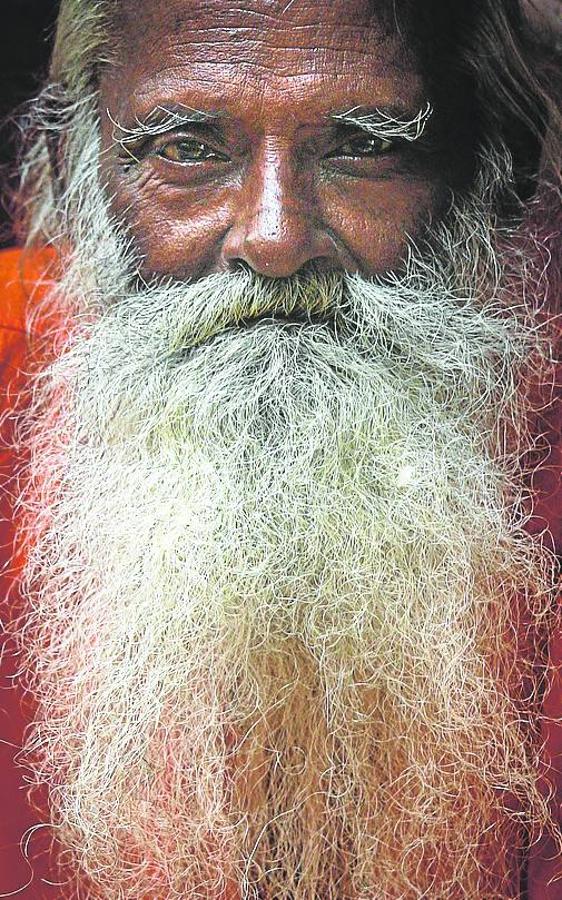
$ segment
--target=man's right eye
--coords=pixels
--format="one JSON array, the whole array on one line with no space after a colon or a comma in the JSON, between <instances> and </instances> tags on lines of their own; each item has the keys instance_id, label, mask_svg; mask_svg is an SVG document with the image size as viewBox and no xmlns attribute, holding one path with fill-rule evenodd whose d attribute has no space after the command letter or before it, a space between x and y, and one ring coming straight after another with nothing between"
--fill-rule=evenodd
<instances>
[{"instance_id":1,"label":"man's right eye","mask_svg":"<svg viewBox=\"0 0 562 900\"><path fill-rule=\"evenodd\" d=\"M328 156L333 157L371 158L383 155L393 151L396 145L396 141L372 135L356 135L340 145L336 150L332 151Z\"/></svg>"},{"instance_id":2,"label":"man's right eye","mask_svg":"<svg viewBox=\"0 0 562 900\"><path fill-rule=\"evenodd\" d=\"M168 141L155 149L155 155L159 156L167 161L179 164L189 165L210 160L219 161L227 161L227 157L215 150L207 144L196 139L183 137L179 137Z\"/></svg>"}]
</instances>

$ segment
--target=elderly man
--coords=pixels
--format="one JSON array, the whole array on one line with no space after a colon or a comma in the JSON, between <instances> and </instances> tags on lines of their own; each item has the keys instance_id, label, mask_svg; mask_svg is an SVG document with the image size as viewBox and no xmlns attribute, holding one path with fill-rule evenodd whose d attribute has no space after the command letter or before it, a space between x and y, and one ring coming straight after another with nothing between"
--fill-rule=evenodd
<instances>
[{"instance_id":1,"label":"elderly man","mask_svg":"<svg viewBox=\"0 0 562 900\"><path fill-rule=\"evenodd\" d=\"M529 48L517 4L508 0L433 2L342 0L63 0L49 83L26 121L18 215L27 250L4 257L7 430L14 430L6 463L15 539L8 578L10 652L5 662L25 700L25 716L12 701L11 761L28 717L24 746L11 769L13 854L27 858L27 896L310 900L560 898L560 804L556 754L560 747L555 554L562 518L557 510L557 330L552 205L558 114ZM48 827L55 838L47 879L21 823ZM37 816L23 813L25 777L41 789Z\"/></svg>"}]
</instances>

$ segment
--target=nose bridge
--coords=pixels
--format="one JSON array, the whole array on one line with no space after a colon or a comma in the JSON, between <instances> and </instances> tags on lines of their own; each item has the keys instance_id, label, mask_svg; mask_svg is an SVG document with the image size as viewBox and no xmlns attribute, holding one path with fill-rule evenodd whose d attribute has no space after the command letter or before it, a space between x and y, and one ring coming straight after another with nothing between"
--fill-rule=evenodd
<instances>
[{"instance_id":1,"label":"nose bridge","mask_svg":"<svg viewBox=\"0 0 562 900\"><path fill-rule=\"evenodd\" d=\"M271 138L265 138L245 176L235 216L235 221L225 241L223 252L229 264L241 259L258 272L275 277L289 277L313 259L332 255L331 240L318 228L313 190L308 181L306 166L300 166L293 147L287 142Z\"/></svg>"},{"instance_id":2,"label":"nose bridge","mask_svg":"<svg viewBox=\"0 0 562 900\"><path fill-rule=\"evenodd\" d=\"M299 179L289 148L266 145L257 159L251 176L248 180L248 188L250 192L246 241L267 241L275 244L301 236L299 233L306 227L306 219L311 213L309 197L307 210L305 208L304 183L298 184Z\"/></svg>"}]
</instances>

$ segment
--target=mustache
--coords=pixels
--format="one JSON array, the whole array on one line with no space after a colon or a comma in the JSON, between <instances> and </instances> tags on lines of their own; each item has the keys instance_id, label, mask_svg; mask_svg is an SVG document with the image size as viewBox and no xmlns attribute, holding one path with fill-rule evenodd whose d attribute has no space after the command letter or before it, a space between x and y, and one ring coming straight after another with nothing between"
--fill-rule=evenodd
<instances>
[{"instance_id":1,"label":"mustache","mask_svg":"<svg viewBox=\"0 0 562 900\"><path fill-rule=\"evenodd\" d=\"M182 363L220 336L239 337L247 331L248 347L254 346L253 332L299 330L327 341L332 348L352 348L361 354L424 369L438 370L470 382L482 371L489 372L490 356L504 362L528 355L530 333L521 327L521 309L512 305L506 310L494 299L487 303L469 293L463 296L452 292L438 272L424 278L392 275L366 277L341 271L318 272L311 268L288 278L272 279L243 268L233 272L212 274L193 281L156 277L150 280L129 279L128 286L109 295L93 317L78 332L99 336L98 347L114 346L114 355L103 353L107 362L112 357L117 371L125 358L139 365L144 361L149 368Z\"/></svg>"},{"instance_id":2,"label":"mustache","mask_svg":"<svg viewBox=\"0 0 562 900\"><path fill-rule=\"evenodd\" d=\"M348 305L345 272L322 273L311 267L288 278L269 278L244 267L234 272L212 274L196 281L178 281L174 279L157 279L139 284L136 295L127 298L127 310L134 309L139 322L143 323L140 305L145 305L154 323L159 320L159 327L166 327L166 323L175 323L175 336L170 335L170 351L181 354L186 351L193 350L226 332L239 329L249 329L261 323L281 326L329 326L334 329L338 320L345 318ZM184 327L176 328L180 320Z\"/></svg>"}]
</instances>

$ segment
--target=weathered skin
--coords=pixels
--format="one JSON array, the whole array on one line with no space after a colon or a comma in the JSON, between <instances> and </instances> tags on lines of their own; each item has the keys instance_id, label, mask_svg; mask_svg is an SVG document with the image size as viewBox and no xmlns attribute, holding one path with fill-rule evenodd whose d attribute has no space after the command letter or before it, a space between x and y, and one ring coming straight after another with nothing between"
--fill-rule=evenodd
<instances>
[{"instance_id":1,"label":"weathered skin","mask_svg":"<svg viewBox=\"0 0 562 900\"><path fill-rule=\"evenodd\" d=\"M192 278L237 267L241 260L258 272L274 277L290 276L312 261L319 266L373 274L397 266L403 256L407 235L416 238L447 201L446 184L437 143L422 148L421 141L375 157L357 156L347 142L358 135L349 127L344 131L327 117L357 106L402 108L407 118L416 114L428 98L423 78L396 25L386 28L366 0L247 0L239 5L220 0L124 0L118 63L106 69L102 77L100 109L103 123L103 173L114 210L130 230L144 259L143 271ZM140 162L134 164L114 139L111 118L128 128L158 105L172 104L223 114L216 123L162 136L142 150L133 149ZM176 162L177 137L194 138L222 156L195 162Z\"/></svg>"}]
</instances>

